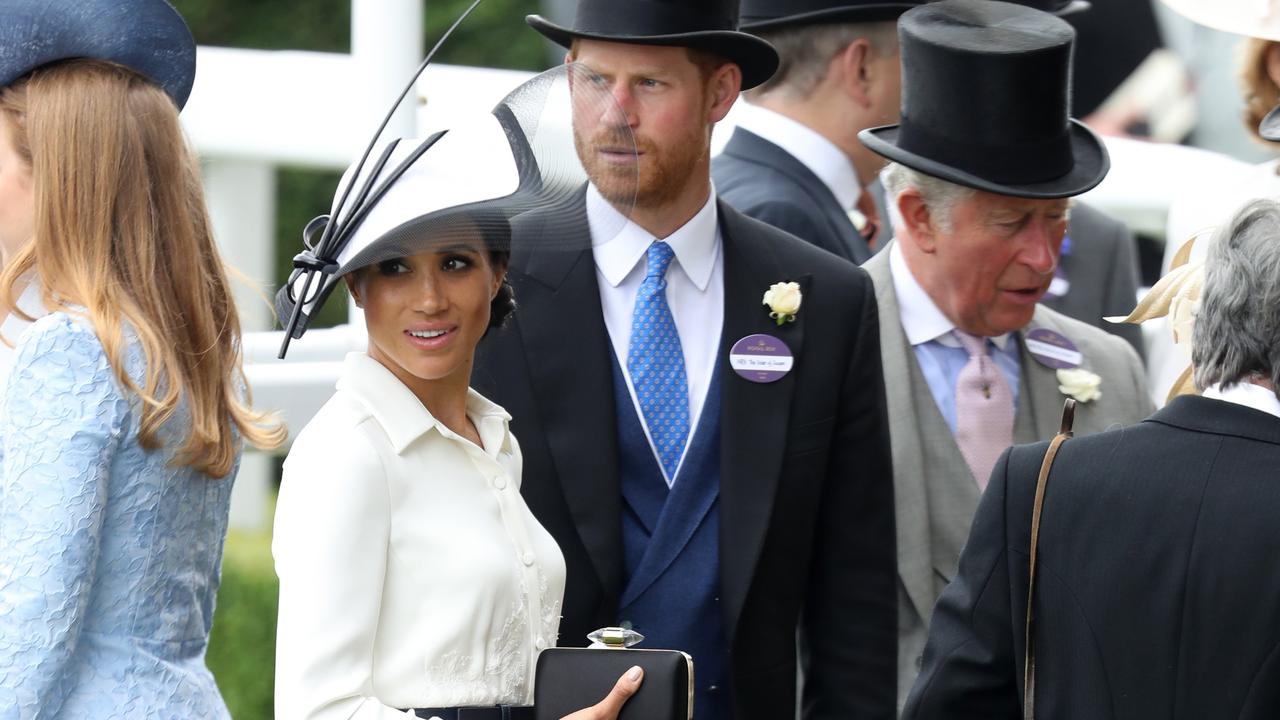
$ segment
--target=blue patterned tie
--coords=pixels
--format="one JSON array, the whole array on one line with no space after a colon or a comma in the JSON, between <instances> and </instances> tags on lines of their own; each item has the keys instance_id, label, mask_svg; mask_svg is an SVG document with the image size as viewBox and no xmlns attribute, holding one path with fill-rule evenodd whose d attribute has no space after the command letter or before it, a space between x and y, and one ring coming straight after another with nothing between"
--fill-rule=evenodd
<instances>
[{"instance_id":1,"label":"blue patterned tie","mask_svg":"<svg viewBox=\"0 0 1280 720\"><path fill-rule=\"evenodd\" d=\"M638 293L634 309L627 365L642 413L668 480L673 480L686 443L689 430L688 386L681 344L666 298L666 273L675 253L666 242L654 241L648 249L646 275Z\"/></svg>"}]
</instances>

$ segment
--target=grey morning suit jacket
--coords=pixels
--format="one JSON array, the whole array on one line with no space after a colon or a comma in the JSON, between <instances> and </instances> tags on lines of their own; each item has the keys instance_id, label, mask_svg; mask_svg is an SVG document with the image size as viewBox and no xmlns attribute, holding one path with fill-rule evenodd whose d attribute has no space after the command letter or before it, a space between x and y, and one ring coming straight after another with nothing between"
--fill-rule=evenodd
<instances>
[{"instance_id":1,"label":"grey morning suit jacket","mask_svg":"<svg viewBox=\"0 0 1280 720\"><path fill-rule=\"evenodd\" d=\"M952 580L980 498L979 488L946 422L937 407L904 332L889 266L889 252L881 252L864 265L876 288L892 450L898 546L898 612L899 642L898 705L900 711L919 670L933 606L945 585ZM1019 444L1050 439L1059 428L1064 397L1054 371L1029 356L1022 339L1026 331L1039 327L1049 328L1072 340L1085 357L1082 367L1102 376L1101 397L1077 407L1074 426L1077 435L1092 434L1116 425L1139 422L1153 411L1142 363L1126 341L1039 305L1030 324L1018 333L1022 359L1018 406L1015 413L1014 442Z\"/></svg>"}]
</instances>

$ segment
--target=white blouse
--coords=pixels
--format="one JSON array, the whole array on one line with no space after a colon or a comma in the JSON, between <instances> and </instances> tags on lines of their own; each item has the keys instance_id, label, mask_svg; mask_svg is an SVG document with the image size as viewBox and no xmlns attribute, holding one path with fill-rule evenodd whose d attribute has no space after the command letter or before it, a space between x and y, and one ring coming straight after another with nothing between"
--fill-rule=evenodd
<instances>
[{"instance_id":1,"label":"white blouse","mask_svg":"<svg viewBox=\"0 0 1280 720\"><path fill-rule=\"evenodd\" d=\"M363 353L348 354L335 394L298 436L286 460L275 518L273 553L280 582L275 697L277 718L405 718L398 708L532 703L533 670L538 652L556 643L566 567L558 546L531 514L519 492L522 459L505 410L470 390L466 412L480 433L481 448L436 421L412 392L386 368Z\"/></svg>"}]
</instances>

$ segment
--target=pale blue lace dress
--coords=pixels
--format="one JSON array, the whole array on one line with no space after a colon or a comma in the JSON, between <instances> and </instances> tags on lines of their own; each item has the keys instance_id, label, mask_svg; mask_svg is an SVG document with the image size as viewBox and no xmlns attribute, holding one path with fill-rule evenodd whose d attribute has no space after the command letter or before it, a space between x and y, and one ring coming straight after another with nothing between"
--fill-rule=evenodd
<instances>
[{"instance_id":1,"label":"pale blue lace dress","mask_svg":"<svg viewBox=\"0 0 1280 720\"><path fill-rule=\"evenodd\" d=\"M203 659L214 608L233 475L216 481L191 469L169 465L188 428L187 419L170 421L162 434L166 442L160 450L148 451L139 446L137 398L121 390L97 338L85 322L58 312L38 320L20 339L0 411L0 718L224 718L229 716ZM126 364L132 378L143 379L142 347L131 341Z\"/></svg>"}]
</instances>

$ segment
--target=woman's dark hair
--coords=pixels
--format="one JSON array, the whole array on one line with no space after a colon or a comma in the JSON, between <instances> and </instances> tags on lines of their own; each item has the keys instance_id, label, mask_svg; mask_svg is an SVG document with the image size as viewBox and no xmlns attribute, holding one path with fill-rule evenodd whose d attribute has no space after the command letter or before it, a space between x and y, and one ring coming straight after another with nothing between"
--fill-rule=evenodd
<instances>
[{"instance_id":1,"label":"woman's dark hair","mask_svg":"<svg viewBox=\"0 0 1280 720\"><path fill-rule=\"evenodd\" d=\"M494 269L503 273L503 279L498 292L491 303L489 329L496 329L504 327L516 308L515 291L506 276L511 254L512 232L511 225L505 214L497 212L483 212L472 215L472 221L481 233L485 246L488 250L490 262Z\"/></svg>"},{"instance_id":2,"label":"woman's dark hair","mask_svg":"<svg viewBox=\"0 0 1280 720\"><path fill-rule=\"evenodd\" d=\"M513 287L505 275L506 270L509 265L510 255L510 249L489 249L489 259L495 269L499 269L505 274L497 294L492 301L490 309L491 314L488 329L496 329L504 327L511 316L515 311L517 306Z\"/></svg>"}]
</instances>

